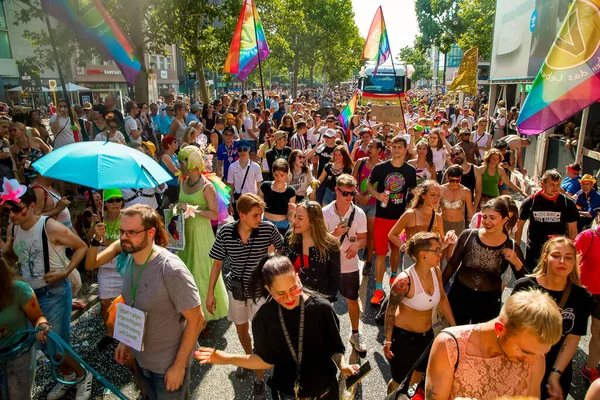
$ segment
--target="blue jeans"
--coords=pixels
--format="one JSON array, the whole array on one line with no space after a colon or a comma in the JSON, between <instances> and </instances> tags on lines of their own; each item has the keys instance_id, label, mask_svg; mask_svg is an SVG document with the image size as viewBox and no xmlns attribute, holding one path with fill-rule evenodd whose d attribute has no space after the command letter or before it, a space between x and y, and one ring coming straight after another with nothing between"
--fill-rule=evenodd
<instances>
[{"instance_id":1,"label":"blue jeans","mask_svg":"<svg viewBox=\"0 0 600 400\"><path fill-rule=\"evenodd\" d=\"M181 386L175 391L168 391L165 382L165 374L159 374L141 367L136 361L138 371L138 375L145 392L149 400L183 400L188 399L190 379L190 367L186 368L185 371L184 379Z\"/></svg>"},{"instance_id":2,"label":"blue jeans","mask_svg":"<svg viewBox=\"0 0 600 400\"><path fill-rule=\"evenodd\" d=\"M34 290L43 313L51 327L52 331L58 335L68 344L70 343L70 329L72 302L71 286L67 278L63 280L39 289Z\"/></svg>"},{"instance_id":3,"label":"blue jeans","mask_svg":"<svg viewBox=\"0 0 600 400\"><path fill-rule=\"evenodd\" d=\"M32 398L31 393L35 377L35 361L34 357L35 353L33 345L29 350L14 358L5 362L0 361L0 400L8 393L8 400L28 400Z\"/></svg>"}]
</instances>

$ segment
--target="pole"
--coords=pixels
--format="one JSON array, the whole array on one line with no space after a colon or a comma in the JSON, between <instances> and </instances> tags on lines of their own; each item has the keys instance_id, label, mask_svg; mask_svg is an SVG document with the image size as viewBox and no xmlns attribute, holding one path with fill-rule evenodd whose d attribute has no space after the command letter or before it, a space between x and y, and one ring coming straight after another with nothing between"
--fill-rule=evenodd
<instances>
[{"instance_id":1,"label":"pole","mask_svg":"<svg viewBox=\"0 0 600 400\"><path fill-rule=\"evenodd\" d=\"M63 91L63 96L65 101L69 101L69 97L67 91L64 76L60 65L58 53L56 45L48 15L49 14L45 14L45 21L47 26L49 38L53 51L53 53L60 81ZM70 103L69 105L68 113L74 136L75 141L78 142L78 130L77 132L75 121L73 117L73 114Z\"/></svg>"},{"instance_id":2,"label":"pole","mask_svg":"<svg viewBox=\"0 0 600 400\"><path fill-rule=\"evenodd\" d=\"M265 110L268 110L267 105L267 101L265 96L263 76L261 62L260 51L258 47L258 39L257 30L256 19L254 16L254 10L255 4L252 5L253 9L253 23L254 27L255 39L257 51L258 62L260 82L261 82L261 90L263 99L264 107ZM267 129L267 132L269 129L269 123L267 118L265 121Z\"/></svg>"}]
</instances>

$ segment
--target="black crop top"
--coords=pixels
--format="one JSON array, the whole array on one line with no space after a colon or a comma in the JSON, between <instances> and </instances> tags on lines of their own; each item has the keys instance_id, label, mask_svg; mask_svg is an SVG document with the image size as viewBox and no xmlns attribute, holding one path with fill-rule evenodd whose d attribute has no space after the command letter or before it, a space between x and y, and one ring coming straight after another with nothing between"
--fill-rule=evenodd
<instances>
[{"instance_id":1,"label":"black crop top","mask_svg":"<svg viewBox=\"0 0 600 400\"><path fill-rule=\"evenodd\" d=\"M279 192L273 191L272 187L273 181L265 181L261 184L260 189L263 193L266 206L265 211L277 215L287 215L289 200L296 196L295 189L288 185L284 192Z\"/></svg>"}]
</instances>

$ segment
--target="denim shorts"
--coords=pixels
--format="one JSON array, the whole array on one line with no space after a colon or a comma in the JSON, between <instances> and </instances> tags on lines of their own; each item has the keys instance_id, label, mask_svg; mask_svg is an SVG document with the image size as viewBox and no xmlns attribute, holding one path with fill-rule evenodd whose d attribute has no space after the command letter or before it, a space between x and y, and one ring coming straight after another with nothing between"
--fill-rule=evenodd
<instances>
[{"instance_id":1,"label":"denim shorts","mask_svg":"<svg viewBox=\"0 0 600 400\"><path fill-rule=\"evenodd\" d=\"M68 345L70 342L70 329L72 302L71 286L67 278L53 284L34 290L41 308L42 312L46 318L53 332L60 336Z\"/></svg>"},{"instance_id":2,"label":"denim shorts","mask_svg":"<svg viewBox=\"0 0 600 400\"><path fill-rule=\"evenodd\" d=\"M357 205L359 208L363 210L367 218L375 218L376 210L376 204L369 204L365 205Z\"/></svg>"}]
</instances>

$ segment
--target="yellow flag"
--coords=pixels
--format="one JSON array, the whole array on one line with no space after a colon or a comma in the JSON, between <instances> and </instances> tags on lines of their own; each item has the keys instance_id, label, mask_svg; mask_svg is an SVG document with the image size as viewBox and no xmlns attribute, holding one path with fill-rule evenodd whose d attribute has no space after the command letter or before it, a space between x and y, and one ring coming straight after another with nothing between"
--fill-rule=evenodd
<instances>
[{"instance_id":1,"label":"yellow flag","mask_svg":"<svg viewBox=\"0 0 600 400\"><path fill-rule=\"evenodd\" d=\"M478 60L478 47L474 47L465 52L458 69L458 73L448 89L451 91L460 91L468 94L475 95L477 94L477 82Z\"/></svg>"}]
</instances>

